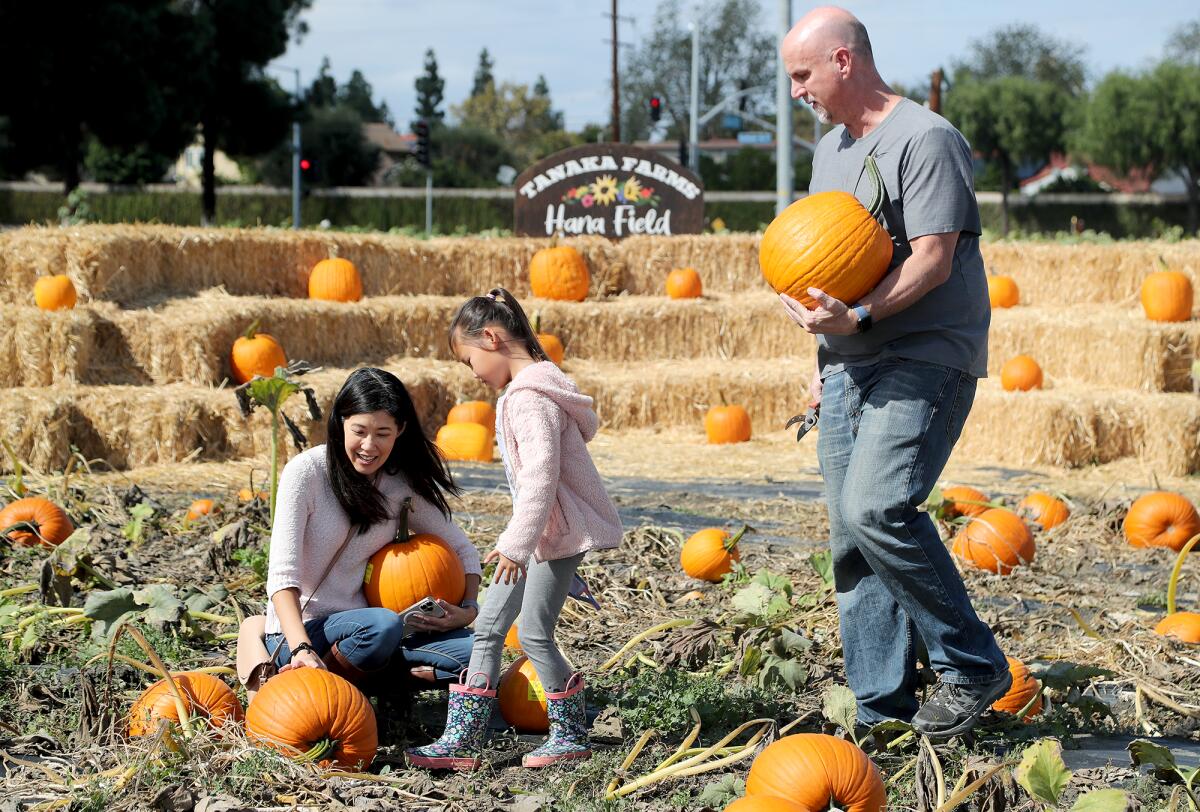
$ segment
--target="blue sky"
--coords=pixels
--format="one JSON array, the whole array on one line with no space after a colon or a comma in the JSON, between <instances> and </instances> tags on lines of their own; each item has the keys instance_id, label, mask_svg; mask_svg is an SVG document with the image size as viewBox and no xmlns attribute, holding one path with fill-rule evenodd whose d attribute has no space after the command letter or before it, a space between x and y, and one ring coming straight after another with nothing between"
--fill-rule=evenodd
<instances>
[{"instance_id":1,"label":"blue sky","mask_svg":"<svg viewBox=\"0 0 1200 812\"><path fill-rule=\"evenodd\" d=\"M425 49L434 48L445 83L446 111L469 93L480 50L486 46L493 55L497 80L532 84L540 73L546 76L556 109L564 110L568 129L578 129L588 122L606 123L610 106L609 0L316 0L306 16L311 31L299 45L293 44L278 64L300 67L305 86L314 78L323 56L330 56L334 75L343 82L354 68L362 70L380 97L388 102L400 130L406 129L415 103L414 79L422 72ZM1092 81L1115 68L1137 69L1157 60L1170 33L1183 22L1200 18L1200 4L1194 0L932 0L923 3L900 0L867 0L846 5L867 25L884 79L909 84L925 81L931 70L966 54L969 42L997 27L1016 22L1034 23L1048 33L1082 43ZM619 14L633 19L621 24L621 40L635 42L650 33L656 1L619 0ZM760 0L764 25L775 21L779 0ZM815 5L792 0L793 20ZM280 76L290 89L292 76Z\"/></svg>"}]
</instances>

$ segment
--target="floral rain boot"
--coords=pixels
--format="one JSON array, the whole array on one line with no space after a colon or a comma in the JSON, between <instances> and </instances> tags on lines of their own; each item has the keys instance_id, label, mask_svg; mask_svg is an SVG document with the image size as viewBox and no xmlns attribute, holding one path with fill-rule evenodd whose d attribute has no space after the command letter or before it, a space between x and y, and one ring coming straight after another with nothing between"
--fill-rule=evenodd
<instances>
[{"instance_id":1,"label":"floral rain boot","mask_svg":"<svg viewBox=\"0 0 1200 812\"><path fill-rule=\"evenodd\" d=\"M549 733L547 741L522 758L522 766L529 768L546 767L562 761L587 758L591 756L584 698L584 685L580 674L575 674L568 681L563 691L559 693L546 692Z\"/></svg>"},{"instance_id":2,"label":"floral rain boot","mask_svg":"<svg viewBox=\"0 0 1200 812\"><path fill-rule=\"evenodd\" d=\"M425 746L409 749L406 753L408 762L414 766L432 769L475 770L481 766L481 753L496 694L496 689L471 687L465 682L450 685L447 718L444 733L436 742Z\"/></svg>"}]
</instances>

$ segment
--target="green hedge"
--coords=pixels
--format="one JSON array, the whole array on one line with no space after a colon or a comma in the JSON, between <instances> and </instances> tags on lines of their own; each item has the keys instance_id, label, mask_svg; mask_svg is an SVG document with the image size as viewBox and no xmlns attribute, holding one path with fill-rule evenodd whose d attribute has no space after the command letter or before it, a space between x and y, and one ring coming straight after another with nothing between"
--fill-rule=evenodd
<instances>
[{"instance_id":1,"label":"green hedge","mask_svg":"<svg viewBox=\"0 0 1200 812\"><path fill-rule=\"evenodd\" d=\"M1047 233L1070 230L1072 215L1083 219L1085 228L1120 238L1159 237L1186 224L1186 205L1182 203L1158 204L1118 204L1101 201L1082 203L1036 203L1010 207L1010 225L1022 234ZM309 226L327 218L335 228L353 227L377 229L424 228L424 198L342 197L312 195L303 199L302 221ZM87 195L93 219L103 222L154 222L183 225L200 225L201 201L199 193L112 191ZM433 202L435 230L443 233L512 228L512 200L500 198L436 197ZM291 201L287 193L223 194L218 190L217 221L222 224L249 226L291 224ZM0 190L0 223L9 225L54 222L63 199L59 192ZM721 218L729 230L755 231L774 217L774 202L709 201L705 206L708 219ZM985 202L980 207L984 228L998 233L1001 219L999 203Z\"/></svg>"}]
</instances>

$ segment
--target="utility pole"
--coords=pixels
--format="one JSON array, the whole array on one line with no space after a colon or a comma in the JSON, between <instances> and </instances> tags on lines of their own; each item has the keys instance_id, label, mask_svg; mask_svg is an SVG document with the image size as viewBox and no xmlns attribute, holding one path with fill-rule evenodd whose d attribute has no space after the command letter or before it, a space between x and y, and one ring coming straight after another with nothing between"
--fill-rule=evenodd
<instances>
[{"instance_id":1,"label":"utility pole","mask_svg":"<svg viewBox=\"0 0 1200 812\"><path fill-rule=\"evenodd\" d=\"M301 152L302 148L301 137L301 127L299 119L302 100L299 68L279 65L268 65L271 69L293 72L295 81L295 116L292 127L292 208L293 230L299 230L301 223Z\"/></svg>"},{"instance_id":2,"label":"utility pole","mask_svg":"<svg viewBox=\"0 0 1200 812\"><path fill-rule=\"evenodd\" d=\"M793 188L792 140L793 124L791 89L791 81L783 61L780 49L784 38L791 27L791 0L779 0L779 38L776 53L777 62L776 95L776 154L777 174L776 197L776 215L780 214L792 202Z\"/></svg>"},{"instance_id":3,"label":"utility pole","mask_svg":"<svg viewBox=\"0 0 1200 812\"><path fill-rule=\"evenodd\" d=\"M612 122L613 142L621 142L620 123L619 84L618 63L618 0L612 0L611 22L612 100Z\"/></svg>"},{"instance_id":4,"label":"utility pole","mask_svg":"<svg viewBox=\"0 0 1200 812\"><path fill-rule=\"evenodd\" d=\"M689 124L689 156L688 166L695 174L699 175L699 150L698 146L699 120L699 24L694 10L690 27L692 35Z\"/></svg>"}]
</instances>

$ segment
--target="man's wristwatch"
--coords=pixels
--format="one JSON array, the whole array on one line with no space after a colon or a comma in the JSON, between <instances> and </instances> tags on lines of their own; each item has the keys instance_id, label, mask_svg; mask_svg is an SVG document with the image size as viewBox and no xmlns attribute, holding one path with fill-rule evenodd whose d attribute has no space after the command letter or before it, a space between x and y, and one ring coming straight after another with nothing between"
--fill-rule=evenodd
<instances>
[{"instance_id":1,"label":"man's wristwatch","mask_svg":"<svg viewBox=\"0 0 1200 812\"><path fill-rule=\"evenodd\" d=\"M473 599L465 599L460 602L459 606L464 609L473 608L476 612L478 614L480 606L477 600Z\"/></svg>"},{"instance_id":2,"label":"man's wristwatch","mask_svg":"<svg viewBox=\"0 0 1200 812\"><path fill-rule=\"evenodd\" d=\"M868 331L872 325L872 318L869 309L864 305L859 304L852 307L853 312L857 315L858 320L857 325L857 332L862 333Z\"/></svg>"},{"instance_id":3,"label":"man's wristwatch","mask_svg":"<svg viewBox=\"0 0 1200 812\"><path fill-rule=\"evenodd\" d=\"M289 661L295 658L296 654L302 651L307 651L312 652L314 656L318 656L313 646L308 642L303 642L290 649Z\"/></svg>"}]
</instances>

